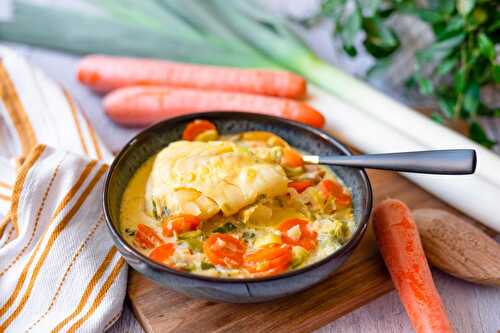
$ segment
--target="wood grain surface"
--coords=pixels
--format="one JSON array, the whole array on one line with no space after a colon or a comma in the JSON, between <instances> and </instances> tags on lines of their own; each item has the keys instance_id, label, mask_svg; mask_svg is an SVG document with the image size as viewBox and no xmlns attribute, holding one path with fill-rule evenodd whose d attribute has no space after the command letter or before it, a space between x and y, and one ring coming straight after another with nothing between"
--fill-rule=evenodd
<instances>
[{"instance_id":1,"label":"wood grain surface","mask_svg":"<svg viewBox=\"0 0 500 333\"><path fill-rule=\"evenodd\" d=\"M419 230L420 235L427 258L431 265L458 278L475 283L500 287L500 245L485 233L459 218L445 211L425 208L414 210L412 213Z\"/></svg>"}]
</instances>

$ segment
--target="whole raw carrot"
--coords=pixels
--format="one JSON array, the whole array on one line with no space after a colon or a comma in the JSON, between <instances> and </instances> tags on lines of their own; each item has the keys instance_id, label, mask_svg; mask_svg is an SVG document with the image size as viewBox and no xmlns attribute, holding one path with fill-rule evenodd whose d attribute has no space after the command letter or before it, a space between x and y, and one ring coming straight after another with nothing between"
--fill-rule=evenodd
<instances>
[{"instance_id":1,"label":"whole raw carrot","mask_svg":"<svg viewBox=\"0 0 500 333\"><path fill-rule=\"evenodd\" d=\"M92 55L84 58L78 65L77 75L80 82L98 91L107 92L121 87L137 85L167 85L173 87L178 87L239 92L293 98L303 98L306 94L306 82L302 77L286 71L247 69L220 67L179 63L148 59L106 56L102 55Z\"/></svg>"},{"instance_id":2,"label":"whole raw carrot","mask_svg":"<svg viewBox=\"0 0 500 333\"><path fill-rule=\"evenodd\" d=\"M118 89L110 93L105 97L103 102L106 113L116 122L125 125L147 125L161 120L195 112L214 111L230 111L251 112L271 115L290 119L308 124L315 127L323 127L324 119L320 113L305 103L293 100L282 98L247 94L166 87L167 86L135 86Z\"/></svg>"},{"instance_id":3,"label":"whole raw carrot","mask_svg":"<svg viewBox=\"0 0 500 333\"><path fill-rule=\"evenodd\" d=\"M430 269L425 256L416 226L411 216L410 210L403 202L393 199L388 199L377 205L373 214L373 225L379 248L403 304L415 330L419 333L442 332L453 332L444 307L433 281Z\"/></svg>"}]
</instances>

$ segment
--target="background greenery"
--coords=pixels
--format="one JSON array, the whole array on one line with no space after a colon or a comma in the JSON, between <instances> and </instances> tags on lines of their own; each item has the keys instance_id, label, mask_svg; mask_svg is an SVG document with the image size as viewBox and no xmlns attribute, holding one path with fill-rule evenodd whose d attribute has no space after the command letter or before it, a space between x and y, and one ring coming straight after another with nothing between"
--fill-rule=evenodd
<instances>
[{"instance_id":1,"label":"background greenery","mask_svg":"<svg viewBox=\"0 0 500 333\"><path fill-rule=\"evenodd\" d=\"M383 72L394 60L395 52L400 46L400 38L397 31L389 24L392 15L408 15L416 17L427 24L431 28L434 35L434 42L415 53L415 68L413 74L407 82L408 87L417 86L421 94L435 98L440 110L431 114L434 120L445 124L461 119L468 123L470 138L491 149L496 143L488 137L477 120L477 116L500 117L500 110L482 101L480 92L481 88L490 85L497 87L500 82L499 44L500 40L500 2L482 0L448 0L430 1L425 4L420 4L416 1L404 0L389 1L375 0L322 0L320 12L300 23L308 27L314 25L322 19L333 20L333 34L339 39L345 54L355 58L360 51L355 47L358 36L363 34L363 48L378 61L367 74Z\"/></svg>"}]
</instances>

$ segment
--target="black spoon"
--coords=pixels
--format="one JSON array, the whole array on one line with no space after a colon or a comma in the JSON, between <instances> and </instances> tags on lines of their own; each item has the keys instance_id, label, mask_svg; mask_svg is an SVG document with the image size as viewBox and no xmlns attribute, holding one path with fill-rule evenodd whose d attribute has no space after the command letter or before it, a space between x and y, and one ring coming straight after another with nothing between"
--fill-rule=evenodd
<instances>
[{"instance_id":1,"label":"black spoon","mask_svg":"<svg viewBox=\"0 0 500 333\"><path fill-rule=\"evenodd\" d=\"M404 172L434 174L443 174L454 175L473 174L476 167L476 154L475 150L469 149L456 149L454 150L442 150L422 151L380 154L359 155L349 156L342 155L328 156L303 156L304 162L310 164L320 164L344 166L388 170Z\"/></svg>"}]
</instances>

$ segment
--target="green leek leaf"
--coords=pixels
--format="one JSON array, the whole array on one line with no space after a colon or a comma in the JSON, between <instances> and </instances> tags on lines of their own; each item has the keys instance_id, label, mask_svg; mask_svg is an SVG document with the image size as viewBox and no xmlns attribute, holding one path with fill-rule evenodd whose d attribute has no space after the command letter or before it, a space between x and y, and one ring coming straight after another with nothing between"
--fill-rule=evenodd
<instances>
[{"instance_id":1,"label":"green leek leaf","mask_svg":"<svg viewBox=\"0 0 500 333\"><path fill-rule=\"evenodd\" d=\"M15 1L15 20L0 23L0 39L27 43L44 47L50 47L81 54L96 53L162 58L177 61L246 67L277 67L276 63L264 56L252 50L242 48L229 41L219 40L209 43L203 38L197 40L177 34L172 31L163 31L114 17L88 14L74 10L36 5L32 3L23 1Z\"/></svg>"}]
</instances>

